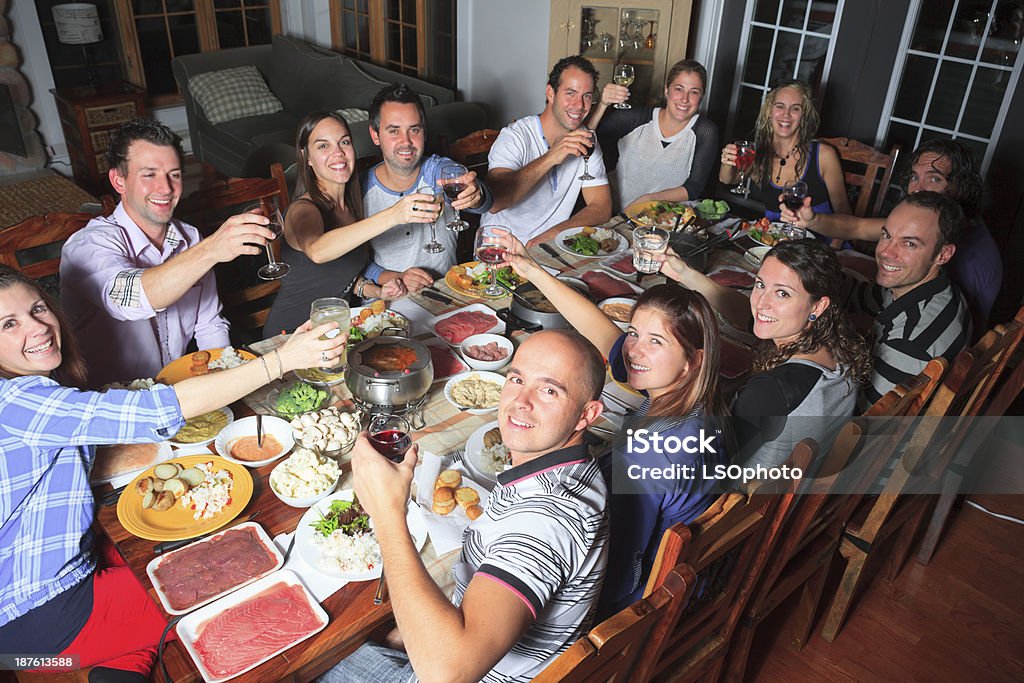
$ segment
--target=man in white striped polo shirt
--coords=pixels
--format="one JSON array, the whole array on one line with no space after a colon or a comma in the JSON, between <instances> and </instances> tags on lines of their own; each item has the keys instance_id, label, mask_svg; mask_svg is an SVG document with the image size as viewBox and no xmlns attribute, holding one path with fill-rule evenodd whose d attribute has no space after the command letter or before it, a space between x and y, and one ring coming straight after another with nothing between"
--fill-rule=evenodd
<instances>
[{"instance_id":1,"label":"man in white striped polo shirt","mask_svg":"<svg viewBox=\"0 0 1024 683\"><path fill-rule=\"evenodd\" d=\"M857 288L851 300L851 308L875 314L872 332L874 366L870 385L864 389L864 406L868 406L904 380L919 373L933 357L951 358L964 348L970 338L971 320L965 300L946 275L943 267L953 256L964 221L964 214L958 203L947 196L934 192L919 192L905 197L888 216L876 249L876 284L865 283Z\"/></svg>"},{"instance_id":2,"label":"man in white striped polo shirt","mask_svg":"<svg viewBox=\"0 0 1024 683\"><path fill-rule=\"evenodd\" d=\"M587 632L606 566L607 488L596 462L589 456L582 438L584 430L600 416L603 407L598 400L604 381L604 362L598 350L576 332L556 330L535 333L519 347L512 361L499 403L498 422L504 444L511 450L512 467L498 475L498 485L490 495L485 512L464 531L462 553L455 567L456 592L450 603L429 576L409 535L405 511L417 456L413 447L401 464L393 464L375 452L362 435L352 457L355 493L374 521L398 628L387 641L397 649L367 644L324 674L320 681L334 682L364 680L380 683L414 680L477 681L530 681L561 652Z\"/></svg>"}]
</instances>

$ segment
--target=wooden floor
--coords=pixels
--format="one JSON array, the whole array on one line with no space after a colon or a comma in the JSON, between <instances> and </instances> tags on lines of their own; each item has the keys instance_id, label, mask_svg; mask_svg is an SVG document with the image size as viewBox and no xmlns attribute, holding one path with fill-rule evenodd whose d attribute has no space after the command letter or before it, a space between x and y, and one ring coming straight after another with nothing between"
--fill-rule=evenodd
<instances>
[{"instance_id":1,"label":"wooden floor","mask_svg":"<svg viewBox=\"0 0 1024 683\"><path fill-rule=\"evenodd\" d=\"M759 628L746 678L757 683L804 681L964 681L971 683L1024 680L1024 526L995 518L967 505L956 514L931 563L925 568L912 558L891 585L878 575L861 601L854 606L852 616L831 645L816 635L800 653L788 646L791 638L786 619L792 612L783 608ZM992 511L1024 519L1024 495L976 496L972 498Z\"/></svg>"}]
</instances>

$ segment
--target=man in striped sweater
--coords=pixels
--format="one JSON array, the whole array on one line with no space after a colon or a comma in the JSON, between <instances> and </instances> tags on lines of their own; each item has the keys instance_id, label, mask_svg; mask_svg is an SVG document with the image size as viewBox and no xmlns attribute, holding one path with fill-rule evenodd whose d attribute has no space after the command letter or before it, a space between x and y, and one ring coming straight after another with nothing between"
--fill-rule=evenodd
<instances>
[{"instance_id":1,"label":"man in striped sweater","mask_svg":"<svg viewBox=\"0 0 1024 683\"><path fill-rule=\"evenodd\" d=\"M873 314L872 338L874 366L870 385L864 389L863 403L867 407L904 380L919 373L931 358L945 357L950 359L965 347L971 335L971 318L964 298L947 276L943 267L953 256L964 221L964 214L958 203L947 196L934 192L919 192L905 197L887 218L876 251L877 272L875 284L865 283L857 287L851 300L851 309Z\"/></svg>"}]
</instances>

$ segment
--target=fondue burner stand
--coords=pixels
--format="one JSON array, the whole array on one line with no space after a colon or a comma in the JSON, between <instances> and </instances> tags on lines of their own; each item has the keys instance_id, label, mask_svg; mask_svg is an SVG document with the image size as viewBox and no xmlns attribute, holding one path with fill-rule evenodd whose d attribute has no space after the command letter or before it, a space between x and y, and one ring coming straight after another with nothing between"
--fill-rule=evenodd
<instances>
[{"instance_id":1,"label":"fondue burner stand","mask_svg":"<svg viewBox=\"0 0 1024 683\"><path fill-rule=\"evenodd\" d=\"M354 405L365 415L371 419L376 415L398 416L407 418L412 428L417 430L422 429L426 426L422 410L429 397L425 394L417 400L405 404L397 405L390 405L370 404L357 397L352 398Z\"/></svg>"}]
</instances>

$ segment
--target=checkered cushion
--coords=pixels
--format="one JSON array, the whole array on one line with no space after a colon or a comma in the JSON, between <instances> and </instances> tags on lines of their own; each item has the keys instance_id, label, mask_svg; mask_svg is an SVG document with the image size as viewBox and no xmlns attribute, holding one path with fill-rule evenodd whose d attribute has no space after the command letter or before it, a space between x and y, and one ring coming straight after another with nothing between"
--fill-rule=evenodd
<instances>
[{"instance_id":1,"label":"checkered cushion","mask_svg":"<svg viewBox=\"0 0 1024 683\"><path fill-rule=\"evenodd\" d=\"M347 108L343 109L337 109L336 113L342 116L348 124L365 121L369 121L369 113L366 109L352 108Z\"/></svg>"},{"instance_id":2,"label":"checkered cushion","mask_svg":"<svg viewBox=\"0 0 1024 683\"><path fill-rule=\"evenodd\" d=\"M274 113L283 110L283 104L269 89L262 75L255 66L243 66L228 69L203 73L189 79L189 91L202 110L207 119L214 125L241 118Z\"/></svg>"}]
</instances>

